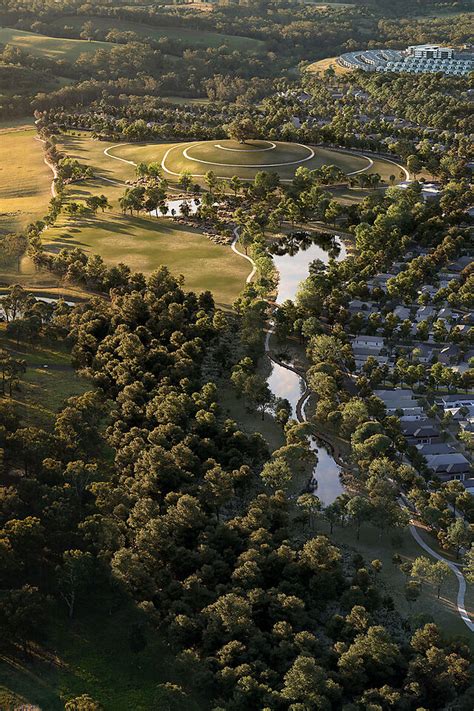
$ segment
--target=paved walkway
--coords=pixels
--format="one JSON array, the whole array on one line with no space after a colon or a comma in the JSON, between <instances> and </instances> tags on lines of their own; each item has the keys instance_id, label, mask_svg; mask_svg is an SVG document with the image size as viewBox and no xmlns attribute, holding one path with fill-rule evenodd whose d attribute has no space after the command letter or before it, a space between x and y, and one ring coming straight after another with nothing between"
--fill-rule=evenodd
<instances>
[{"instance_id":1,"label":"paved walkway","mask_svg":"<svg viewBox=\"0 0 474 711\"><path fill-rule=\"evenodd\" d=\"M421 537L413 523L409 523L409 529L414 539L424 551L439 561L445 562L456 576L459 585L457 597L457 608L461 618L471 632L474 632L474 625L465 607L466 581L464 576L457 565L442 556L432 549ZM280 365L295 372L303 381L306 387L296 406L296 415L299 422L305 422L306 418L304 406L305 406L310 394L305 379L293 368L283 363L276 362ZM240 256L248 260L252 265L252 270L245 281L249 283L255 274L256 270L256 265L253 259L239 250L236 245L239 237L237 226L234 230L234 240L231 246L233 251ZM265 352L271 360L276 360L271 356L270 344L270 340L273 330L271 323L265 336ZM408 509L402 499L400 499L400 504L403 508Z\"/></svg>"}]
</instances>

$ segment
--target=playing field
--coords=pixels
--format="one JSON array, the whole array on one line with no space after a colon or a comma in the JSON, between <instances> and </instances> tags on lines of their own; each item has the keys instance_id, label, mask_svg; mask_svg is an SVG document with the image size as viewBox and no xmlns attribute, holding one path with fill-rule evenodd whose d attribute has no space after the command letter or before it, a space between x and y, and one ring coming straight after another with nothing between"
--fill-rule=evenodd
<instances>
[{"instance_id":1,"label":"playing field","mask_svg":"<svg viewBox=\"0 0 474 711\"><path fill-rule=\"evenodd\" d=\"M86 40L56 38L30 32L4 27L0 27L0 44L9 44L19 48L30 54L48 57L54 59L61 59L73 62L77 60L81 53L92 53L100 49L109 49L114 46L110 43L94 41L90 42Z\"/></svg>"},{"instance_id":2,"label":"playing field","mask_svg":"<svg viewBox=\"0 0 474 711\"><path fill-rule=\"evenodd\" d=\"M51 185L52 175L50 169L44 164L42 145L39 141L35 140L36 131L32 128L24 130L7 130L0 132L0 234L21 230L29 223L42 217L47 211L48 203L51 196Z\"/></svg>"}]
</instances>

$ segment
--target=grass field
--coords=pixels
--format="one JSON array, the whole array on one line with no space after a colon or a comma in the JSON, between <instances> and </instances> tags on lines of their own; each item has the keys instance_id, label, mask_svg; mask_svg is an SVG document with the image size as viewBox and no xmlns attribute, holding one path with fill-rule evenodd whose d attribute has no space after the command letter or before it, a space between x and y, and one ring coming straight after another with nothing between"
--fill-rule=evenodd
<instances>
[{"instance_id":1,"label":"grass field","mask_svg":"<svg viewBox=\"0 0 474 711\"><path fill-rule=\"evenodd\" d=\"M18 346L15 342L6 336L4 322L0 327L0 348L7 350L14 358L25 359L27 366L26 373L21 376L19 389L13 392L12 401L17 405L21 420L35 426L50 427L53 422L55 414L60 410L67 398L81 393L90 388L90 384L78 376L72 366L70 353L58 343L51 344L43 342L31 347L22 343Z\"/></svg>"},{"instance_id":2,"label":"grass field","mask_svg":"<svg viewBox=\"0 0 474 711\"><path fill-rule=\"evenodd\" d=\"M169 96L165 97L162 97L162 100L168 103L176 105L191 105L206 106L210 104L211 100L207 98L192 98L176 96Z\"/></svg>"},{"instance_id":3,"label":"grass field","mask_svg":"<svg viewBox=\"0 0 474 711\"><path fill-rule=\"evenodd\" d=\"M0 143L0 234L23 229L28 223L41 217L47 212L47 207L51 194L50 190L52 176L49 168L44 164L42 144L35 140L36 132L33 128L25 130L14 130L2 132Z\"/></svg>"},{"instance_id":4,"label":"grass field","mask_svg":"<svg viewBox=\"0 0 474 711\"><path fill-rule=\"evenodd\" d=\"M268 141L251 141L244 145L230 140L170 144L132 144L116 145L109 150L110 161L119 158L137 163L141 161L157 161L164 165L166 176L170 181L177 180L181 171L189 170L195 178L201 177L209 170L213 170L219 177L229 178L236 174L243 179L251 180L259 170L276 171L282 180L291 180L300 164L312 170L326 164L334 164L346 172L363 170L368 167L368 160L361 156L318 147L313 149L302 145L279 142L272 143ZM115 160L121 167L111 166L110 162L103 162L108 171L118 169L123 176L128 164ZM129 167L127 175L132 174ZM314 156L310 157L313 150Z\"/></svg>"},{"instance_id":5,"label":"grass field","mask_svg":"<svg viewBox=\"0 0 474 711\"><path fill-rule=\"evenodd\" d=\"M146 633L147 645L141 652L133 653L128 645L132 625L142 623L141 615L133 608L124 608L111 615L96 613L91 603L88 610L79 609L75 619L68 620L61 606L53 611L54 624L47 631L44 645L36 649L33 657L25 660L4 655L0 658L0 710L5 711L17 711L28 708L44 711L62 711L66 699L87 693L100 703L105 711L143 711L172 708L159 685L166 683L179 684L187 695L182 699L187 711L206 711L209 705L190 688L193 683L192 674L177 667L176 661L157 633ZM102 612L108 603L101 600L97 606Z\"/></svg>"},{"instance_id":6,"label":"grass field","mask_svg":"<svg viewBox=\"0 0 474 711\"><path fill-rule=\"evenodd\" d=\"M215 245L198 231L165 218L123 216L120 212L113 212L86 220L69 221L64 217L53 230L48 230L45 236L45 248L54 251L64 247L78 246L89 254L100 254L108 264L123 262L134 270L150 273L161 265L166 265L175 276L182 274L185 278L185 288L197 291L212 290L218 303L226 307L231 305L242 288L249 270L246 262L233 253L228 246Z\"/></svg>"},{"instance_id":7,"label":"grass field","mask_svg":"<svg viewBox=\"0 0 474 711\"><path fill-rule=\"evenodd\" d=\"M221 34L198 29L165 26L161 27L130 22L116 18L110 18L80 15L61 18L55 26L69 26L79 30L86 21L91 21L94 29L108 31L112 29L135 32L140 37L150 37L157 40L162 37L168 38L193 47L208 47L215 48L225 44L232 50L250 51L254 49L260 49L264 47L264 42L252 38ZM51 27L54 32L55 23Z\"/></svg>"},{"instance_id":8,"label":"grass field","mask_svg":"<svg viewBox=\"0 0 474 711\"><path fill-rule=\"evenodd\" d=\"M0 44L9 44L18 47L26 52L30 54L48 57L54 59L61 59L73 62L77 60L81 53L92 53L100 49L109 49L114 46L109 43L94 41L90 42L86 40L56 38L30 32L23 31L5 27L0 27Z\"/></svg>"},{"instance_id":9,"label":"grass field","mask_svg":"<svg viewBox=\"0 0 474 711\"><path fill-rule=\"evenodd\" d=\"M347 68L343 67L336 62L337 57L331 57L316 61L312 63L306 67L306 71L313 73L323 74L329 68L334 69L336 75L340 75L345 74L351 71Z\"/></svg>"},{"instance_id":10,"label":"grass field","mask_svg":"<svg viewBox=\"0 0 474 711\"><path fill-rule=\"evenodd\" d=\"M394 598L396 608L406 617L415 616L422 613L430 615L433 619L446 633L462 636L474 648L473 636L461 619L456 608L456 600L458 585L454 574L450 574L442 589L440 599L436 598L436 590L429 584L423 584L421 597L410 607L404 595L405 577L396 565L392 564L392 558L395 553L399 553L405 562L423 555L429 557L421 547L416 543L408 529L403 529L397 542L392 542L392 536L377 529L370 524L363 524L360 534L360 540L356 541L356 531L354 525L350 524L343 528L337 526L330 537L338 544L358 552L369 562L374 559L380 559L383 564L380 580L386 592ZM474 614L474 587L469 585L466 597L466 606L469 612ZM319 531L329 534L329 525L321 519L317 527ZM424 532L423 536L429 544L433 546L433 540Z\"/></svg>"}]
</instances>

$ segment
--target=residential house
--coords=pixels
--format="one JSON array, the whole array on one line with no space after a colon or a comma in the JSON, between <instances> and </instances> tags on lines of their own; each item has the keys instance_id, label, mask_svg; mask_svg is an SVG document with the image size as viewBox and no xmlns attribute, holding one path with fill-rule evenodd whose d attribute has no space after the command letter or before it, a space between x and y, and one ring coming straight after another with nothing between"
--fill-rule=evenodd
<instances>
[{"instance_id":1,"label":"residential house","mask_svg":"<svg viewBox=\"0 0 474 711\"><path fill-rule=\"evenodd\" d=\"M456 479L463 480L471 475L471 467L469 462L463 454L456 452L451 453L430 455L425 457L429 468L439 477L444 480Z\"/></svg>"},{"instance_id":2,"label":"residential house","mask_svg":"<svg viewBox=\"0 0 474 711\"><path fill-rule=\"evenodd\" d=\"M393 313L402 321L410 318L410 308L400 305L395 308Z\"/></svg>"},{"instance_id":3,"label":"residential house","mask_svg":"<svg viewBox=\"0 0 474 711\"><path fill-rule=\"evenodd\" d=\"M450 344L441 349L438 355L438 361L445 365L453 365L457 363L459 359L460 355L460 349L458 345L454 344Z\"/></svg>"},{"instance_id":4,"label":"residential house","mask_svg":"<svg viewBox=\"0 0 474 711\"><path fill-rule=\"evenodd\" d=\"M417 351L417 355L412 357L421 363L431 363L433 356L433 348L427 344L423 343L419 343L421 344L417 344L415 349L413 349Z\"/></svg>"},{"instance_id":5,"label":"residential house","mask_svg":"<svg viewBox=\"0 0 474 711\"><path fill-rule=\"evenodd\" d=\"M440 443L418 445L417 448L420 454L424 456L446 454L453 453L456 451L451 445L447 443L439 442Z\"/></svg>"},{"instance_id":6,"label":"residential house","mask_svg":"<svg viewBox=\"0 0 474 711\"><path fill-rule=\"evenodd\" d=\"M434 307L430 305L426 305L420 307L417 311L415 317L416 322L419 323L423 321L432 319L436 313Z\"/></svg>"},{"instance_id":7,"label":"residential house","mask_svg":"<svg viewBox=\"0 0 474 711\"><path fill-rule=\"evenodd\" d=\"M371 336L361 334L352 339L352 347L359 348L366 348L371 349L375 352L377 352L384 348L384 338L381 336Z\"/></svg>"},{"instance_id":8,"label":"residential house","mask_svg":"<svg viewBox=\"0 0 474 711\"><path fill-rule=\"evenodd\" d=\"M452 408L465 406L470 407L474 405L474 395L446 394L447 395L442 395L436 398L435 402L444 409L447 408Z\"/></svg>"},{"instance_id":9,"label":"residential house","mask_svg":"<svg viewBox=\"0 0 474 711\"><path fill-rule=\"evenodd\" d=\"M432 420L427 418L423 420L405 422L401 422L401 430L406 439L408 444L415 446L421 444L429 444L436 443L441 441L441 434L436 423Z\"/></svg>"},{"instance_id":10,"label":"residential house","mask_svg":"<svg viewBox=\"0 0 474 711\"><path fill-rule=\"evenodd\" d=\"M470 255L464 255L448 265L449 270L458 273L462 271L473 262L473 257Z\"/></svg>"}]
</instances>

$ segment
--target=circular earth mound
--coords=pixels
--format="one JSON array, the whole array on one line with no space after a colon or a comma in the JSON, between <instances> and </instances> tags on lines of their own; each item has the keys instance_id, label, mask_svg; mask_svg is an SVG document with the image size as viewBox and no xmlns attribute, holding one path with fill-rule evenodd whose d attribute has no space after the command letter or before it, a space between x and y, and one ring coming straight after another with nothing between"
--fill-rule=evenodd
<instances>
[{"instance_id":1,"label":"circular earth mound","mask_svg":"<svg viewBox=\"0 0 474 711\"><path fill-rule=\"evenodd\" d=\"M277 172L282 180L291 180L299 165L314 169L326 163L335 164L343 170L362 171L371 166L367 158L356 156L350 156L350 166L347 155L332 152L329 159L325 150L296 143L275 142L267 140L253 140L242 143L232 140L219 140L179 144L169 147L163 155L161 165L166 175L176 177L184 170L189 171L195 178L202 177L206 172L211 170L221 178L229 178L235 175L243 179L253 179L257 171Z\"/></svg>"},{"instance_id":2,"label":"circular earth mound","mask_svg":"<svg viewBox=\"0 0 474 711\"><path fill-rule=\"evenodd\" d=\"M120 144L109 146L104 152L108 158L117 161L116 166L123 174L139 162L156 162L160 164L167 179L174 183L183 171L188 171L197 181L202 180L207 171L213 171L217 177L227 179L236 176L244 180L253 180L258 171L277 172L283 182L292 180L298 167L303 166L311 170L319 168L323 165L334 165L348 175L378 172L387 183L393 173L396 177L401 170L409 178L405 169L393 161L377 157L371 158L358 153L316 146L267 140L250 140L244 143L226 139L210 141L198 141L172 144L154 143L140 143Z\"/></svg>"}]
</instances>

